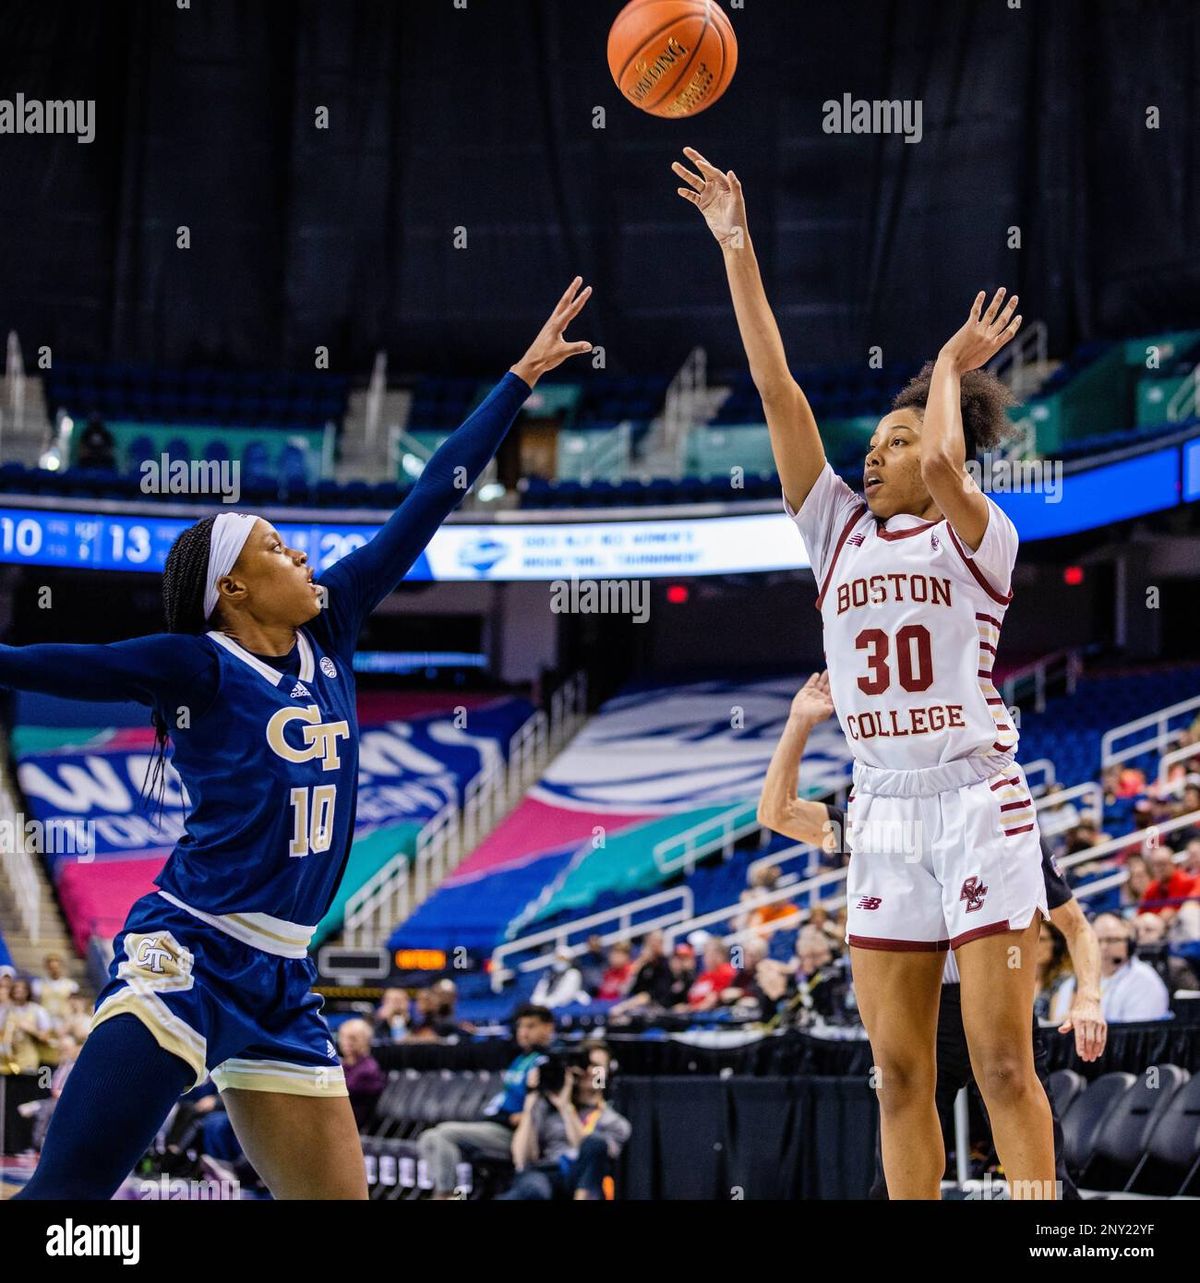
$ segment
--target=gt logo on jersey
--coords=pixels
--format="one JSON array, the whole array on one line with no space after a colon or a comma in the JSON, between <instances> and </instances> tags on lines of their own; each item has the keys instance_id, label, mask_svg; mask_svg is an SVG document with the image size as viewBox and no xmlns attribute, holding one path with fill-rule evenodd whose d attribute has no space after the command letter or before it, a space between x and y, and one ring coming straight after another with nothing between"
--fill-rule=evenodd
<instances>
[{"instance_id":1,"label":"gt logo on jersey","mask_svg":"<svg viewBox=\"0 0 1200 1283\"><path fill-rule=\"evenodd\" d=\"M965 912L977 911L983 907L983 901L988 891L988 887L981 884L978 876L972 876L964 881L960 894L960 899L967 902Z\"/></svg>"},{"instance_id":2,"label":"gt logo on jersey","mask_svg":"<svg viewBox=\"0 0 1200 1283\"><path fill-rule=\"evenodd\" d=\"M881 905L881 897L865 896L861 896L857 906L859 910L873 911L878 909Z\"/></svg>"},{"instance_id":3,"label":"gt logo on jersey","mask_svg":"<svg viewBox=\"0 0 1200 1283\"><path fill-rule=\"evenodd\" d=\"M350 730L346 720L322 724L320 709L315 705L310 705L303 709L281 708L269 721L266 735L269 745L276 754L289 762L302 763L321 758L324 771L337 770L341 766L338 748L338 739L349 738ZM302 734L305 748L296 748L286 739L285 730L294 720L304 723Z\"/></svg>"},{"instance_id":4,"label":"gt logo on jersey","mask_svg":"<svg viewBox=\"0 0 1200 1283\"><path fill-rule=\"evenodd\" d=\"M139 966L145 967L157 974L164 974L166 969L163 964L172 958L170 950L164 947L156 938L143 938L139 943L136 950L135 959Z\"/></svg>"}]
</instances>

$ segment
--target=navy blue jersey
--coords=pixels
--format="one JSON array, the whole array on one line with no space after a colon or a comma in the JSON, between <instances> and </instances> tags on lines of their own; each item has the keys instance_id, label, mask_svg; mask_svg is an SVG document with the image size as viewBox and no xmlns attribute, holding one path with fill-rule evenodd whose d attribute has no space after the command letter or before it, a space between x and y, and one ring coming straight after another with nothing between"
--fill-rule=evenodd
<instances>
[{"instance_id":1,"label":"navy blue jersey","mask_svg":"<svg viewBox=\"0 0 1200 1283\"><path fill-rule=\"evenodd\" d=\"M363 620L401 581L438 527L490 461L531 389L511 371L460 429L435 453L412 492L376 537L317 577L325 598L323 612L297 633L296 644L287 657L254 656L225 634L152 636L106 646L43 645L0 648L0 685L89 700L135 700L154 708L170 730L176 768L187 792L185 831L156 882L160 889L184 907L211 915L263 914L287 924L313 928L329 909L347 860L354 831L358 767L358 736L352 659ZM271 930L271 923L254 922L254 931Z\"/></svg>"}]
</instances>

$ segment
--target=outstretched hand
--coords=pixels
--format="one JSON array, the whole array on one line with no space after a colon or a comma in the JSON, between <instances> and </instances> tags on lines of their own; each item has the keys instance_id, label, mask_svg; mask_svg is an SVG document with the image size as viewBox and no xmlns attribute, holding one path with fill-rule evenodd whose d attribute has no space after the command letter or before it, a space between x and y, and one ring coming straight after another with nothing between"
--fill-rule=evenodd
<instances>
[{"instance_id":1,"label":"outstretched hand","mask_svg":"<svg viewBox=\"0 0 1200 1283\"><path fill-rule=\"evenodd\" d=\"M677 189L678 195L696 206L702 213L711 231L723 248L741 248L746 234L746 209L741 184L732 170L724 173L712 165L695 148L685 147L683 152L697 167L699 175L677 161L671 166L676 175L687 183L689 187Z\"/></svg>"},{"instance_id":2,"label":"outstretched hand","mask_svg":"<svg viewBox=\"0 0 1200 1283\"><path fill-rule=\"evenodd\" d=\"M1014 294L1001 311L1006 290L1001 286L986 311L981 311L987 294L983 290L976 296L966 323L943 347L941 355L951 360L959 373L963 374L982 367L1015 337L1022 323L1022 315L1012 316L1020 297Z\"/></svg>"},{"instance_id":3,"label":"outstretched hand","mask_svg":"<svg viewBox=\"0 0 1200 1283\"><path fill-rule=\"evenodd\" d=\"M791 715L808 723L813 724L819 723L833 714L835 710L830 691L828 671L814 673L794 697L791 707Z\"/></svg>"},{"instance_id":4,"label":"outstretched hand","mask_svg":"<svg viewBox=\"0 0 1200 1283\"><path fill-rule=\"evenodd\" d=\"M590 353L593 349L592 343L587 341L566 341L564 331L586 304L592 293L592 286L580 290L582 277L576 276L523 358L512 367L511 371L521 377L532 387L542 375L554 369L570 357Z\"/></svg>"}]
</instances>

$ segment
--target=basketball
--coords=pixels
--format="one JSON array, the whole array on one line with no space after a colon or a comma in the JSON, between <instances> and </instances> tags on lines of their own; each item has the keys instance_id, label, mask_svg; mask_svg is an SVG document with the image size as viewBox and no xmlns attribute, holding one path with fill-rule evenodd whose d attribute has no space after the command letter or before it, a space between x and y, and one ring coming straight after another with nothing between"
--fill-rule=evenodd
<instances>
[{"instance_id":1,"label":"basketball","mask_svg":"<svg viewBox=\"0 0 1200 1283\"><path fill-rule=\"evenodd\" d=\"M651 115L669 118L687 118L706 110L724 94L735 73L738 53L736 37L728 17L714 0L631 0L616 18L609 35L607 50L610 70L620 91L633 105Z\"/></svg>"}]
</instances>

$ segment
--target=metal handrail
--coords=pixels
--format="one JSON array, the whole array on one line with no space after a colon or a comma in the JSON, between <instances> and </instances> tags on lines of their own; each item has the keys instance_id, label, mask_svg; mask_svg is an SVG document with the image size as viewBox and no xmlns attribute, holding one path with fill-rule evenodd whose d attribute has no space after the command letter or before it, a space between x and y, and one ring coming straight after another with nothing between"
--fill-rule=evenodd
<instances>
[{"instance_id":1,"label":"metal handrail","mask_svg":"<svg viewBox=\"0 0 1200 1283\"><path fill-rule=\"evenodd\" d=\"M1056 769L1053 762L1047 757L1022 765L1028 784L1030 775L1040 771L1045 777L1042 783L1036 786L1030 784L1030 792L1036 799L1047 789L1056 783Z\"/></svg>"},{"instance_id":2,"label":"metal handrail","mask_svg":"<svg viewBox=\"0 0 1200 1283\"><path fill-rule=\"evenodd\" d=\"M1104 733L1101 744L1102 768L1107 767L1151 751L1160 751L1178 735L1178 730L1172 732L1167 726L1169 720L1193 709L1200 709L1200 695L1179 702L1115 727ZM1154 737L1117 751L1112 747L1118 738L1151 726L1157 727L1157 732Z\"/></svg>"},{"instance_id":3,"label":"metal handrail","mask_svg":"<svg viewBox=\"0 0 1200 1283\"><path fill-rule=\"evenodd\" d=\"M503 965L503 960L546 944L554 946L549 951L516 964L516 971L528 972L541 969L551 964L557 954L564 952L575 958L586 950L586 942L571 946L568 941L571 935L582 931L589 935L600 934L604 945L639 938L655 930L664 930L676 922L689 919L694 907L694 895L689 887L683 886L658 892L646 897L524 936L494 949L491 956L491 978L493 991L499 992L507 979L516 974ZM632 918L638 911L677 899L680 905L678 911L634 926ZM612 921L619 923L618 928L607 933L594 929Z\"/></svg>"},{"instance_id":4,"label":"metal handrail","mask_svg":"<svg viewBox=\"0 0 1200 1283\"><path fill-rule=\"evenodd\" d=\"M1051 675L1050 669L1065 660L1066 693L1070 695L1075 693L1078 677L1082 670L1082 661L1078 649L1065 649L1040 658L1012 672L1004 679L1001 688L1006 705L1010 706L1018 701L1017 684L1032 677L1034 682L1035 712L1045 712L1047 682Z\"/></svg>"},{"instance_id":5,"label":"metal handrail","mask_svg":"<svg viewBox=\"0 0 1200 1283\"><path fill-rule=\"evenodd\" d=\"M683 867L688 874L694 869L696 862L718 849L723 849L726 855L730 854L737 840L763 827L757 819L758 799L741 802L679 834L660 840L652 849L653 862L662 874L672 873ZM692 840L715 828L719 830L711 839L698 841ZM680 855L668 857L665 852L680 844L684 847ZM744 816L748 808L753 808L752 819L735 822L735 818Z\"/></svg>"},{"instance_id":6,"label":"metal handrail","mask_svg":"<svg viewBox=\"0 0 1200 1283\"><path fill-rule=\"evenodd\" d=\"M1165 787L1171 766L1180 761L1185 761L1194 757L1200 757L1200 744L1194 743L1183 745L1160 756L1157 780L1159 785Z\"/></svg>"}]
</instances>

